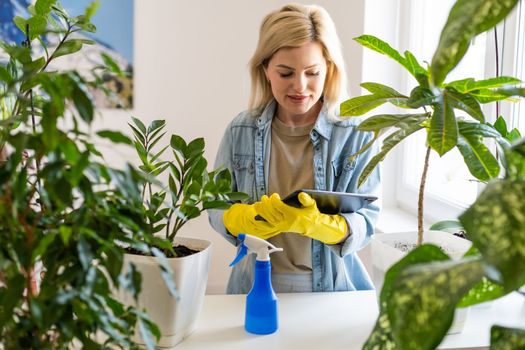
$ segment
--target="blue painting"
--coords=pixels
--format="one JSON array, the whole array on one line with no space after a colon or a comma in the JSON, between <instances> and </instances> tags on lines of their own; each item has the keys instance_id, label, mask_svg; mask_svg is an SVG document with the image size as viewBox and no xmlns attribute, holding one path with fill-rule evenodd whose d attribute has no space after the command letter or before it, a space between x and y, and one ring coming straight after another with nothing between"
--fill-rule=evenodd
<instances>
[{"instance_id":1,"label":"blue painting","mask_svg":"<svg viewBox=\"0 0 525 350\"><path fill-rule=\"evenodd\" d=\"M101 91L91 91L96 106L100 108L131 108L133 104L133 30L134 0L99 0L100 7L90 21L97 27L96 33L84 33L80 35L96 41L94 45L86 45L78 54L60 57L49 69L75 69L88 78L93 68L103 64L102 53L109 55L120 67L127 74L123 77L107 73L101 76L107 88L113 92L109 96ZM27 7L34 1L30 0L0 0L0 39L13 44L20 44L25 38L24 34L13 23L13 16L29 17ZM64 0L60 3L71 16L81 15L92 0ZM52 49L54 43L51 39L47 44Z\"/></svg>"}]
</instances>

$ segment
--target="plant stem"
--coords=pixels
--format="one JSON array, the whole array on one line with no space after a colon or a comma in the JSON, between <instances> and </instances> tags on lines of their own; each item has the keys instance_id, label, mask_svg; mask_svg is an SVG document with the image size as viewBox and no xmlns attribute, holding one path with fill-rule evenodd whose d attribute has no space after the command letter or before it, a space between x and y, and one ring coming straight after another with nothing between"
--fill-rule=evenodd
<instances>
[{"instance_id":1,"label":"plant stem","mask_svg":"<svg viewBox=\"0 0 525 350\"><path fill-rule=\"evenodd\" d=\"M423 232L424 228L423 225L424 203L424 192L426 183L426 179L429 165L429 160L431 149L432 148L428 147L426 152L424 165L420 183L418 203L418 239L417 246L421 245L423 241Z\"/></svg>"},{"instance_id":2,"label":"plant stem","mask_svg":"<svg viewBox=\"0 0 525 350\"><path fill-rule=\"evenodd\" d=\"M499 57L498 40L497 27L494 27L494 33L495 51L496 77L499 77L500 75ZM500 101L496 101L496 118L499 117Z\"/></svg>"}]
</instances>

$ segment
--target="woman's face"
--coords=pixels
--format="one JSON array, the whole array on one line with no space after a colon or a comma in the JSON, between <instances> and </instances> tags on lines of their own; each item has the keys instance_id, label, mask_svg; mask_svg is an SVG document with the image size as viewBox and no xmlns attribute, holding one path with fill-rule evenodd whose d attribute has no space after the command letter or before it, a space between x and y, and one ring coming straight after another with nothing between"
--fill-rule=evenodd
<instances>
[{"instance_id":1,"label":"woman's face","mask_svg":"<svg viewBox=\"0 0 525 350\"><path fill-rule=\"evenodd\" d=\"M270 60L265 71L267 79L269 80L274 97L279 104L277 114L280 120L289 125L305 125L314 123L316 119L322 104L319 100L323 92L326 75L326 61L323 55L322 45L317 42L310 42L296 48L283 48L277 51Z\"/></svg>"}]
</instances>

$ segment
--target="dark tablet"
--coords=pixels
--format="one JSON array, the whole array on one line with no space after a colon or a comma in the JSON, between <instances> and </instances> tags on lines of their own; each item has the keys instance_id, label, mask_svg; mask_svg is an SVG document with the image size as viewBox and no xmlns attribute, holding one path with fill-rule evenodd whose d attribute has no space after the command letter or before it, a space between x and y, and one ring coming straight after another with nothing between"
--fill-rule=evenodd
<instances>
[{"instance_id":1,"label":"dark tablet","mask_svg":"<svg viewBox=\"0 0 525 350\"><path fill-rule=\"evenodd\" d=\"M358 210L369 203L374 202L378 197L374 195L366 194L361 194L341 192L336 192L308 189L302 189L295 191L286 197L283 202L291 206L297 207L301 207L298 197L300 192L304 192L310 195L316 202L320 212L327 214L334 214L354 212Z\"/></svg>"},{"instance_id":2,"label":"dark tablet","mask_svg":"<svg viewBox=\"0 0 525 350\"><path fill-rule=\"evenodd\" d=\"M374 202L378 197L374 195L366 194L361 194L341 192L336 192L319 190L305 189L301 189L293 192L283 199L283 202L290 206L301 207L298 197L300 192L304 192L310 195L316 202L319 211L325 214L334 214L354 212L358 210L369 203ZM257 214L256 220L265 220Z\"/></svg>"}]
</instances>

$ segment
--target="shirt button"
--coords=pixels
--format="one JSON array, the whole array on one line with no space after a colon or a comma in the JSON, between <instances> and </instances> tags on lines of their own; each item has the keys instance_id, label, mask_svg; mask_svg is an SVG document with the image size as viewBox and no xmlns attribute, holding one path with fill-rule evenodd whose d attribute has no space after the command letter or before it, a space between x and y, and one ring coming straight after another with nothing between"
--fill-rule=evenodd
<instances>
[{"instance_id":1,"label":"shirt button","mask_svg":"<svg viewBox=\"0 0 525 350\"><path fill-rule=\"evenodd\" d=\"M317 169L318 171L322 171L322 167L319 166Z\"/></svg>"}]
</instances>

